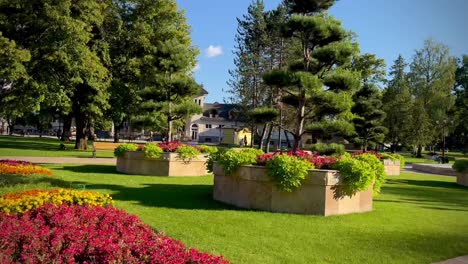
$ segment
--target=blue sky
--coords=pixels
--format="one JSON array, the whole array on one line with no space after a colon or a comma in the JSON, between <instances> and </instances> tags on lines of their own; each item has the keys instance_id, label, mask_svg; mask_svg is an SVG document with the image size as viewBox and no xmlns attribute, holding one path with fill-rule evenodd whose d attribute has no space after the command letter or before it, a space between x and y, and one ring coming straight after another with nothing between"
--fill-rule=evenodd
<instances>
[{"instance_id":1,"label":"blue sky","mask_svg":"<svg viewBox=\"0 0 468 264\"><path fill-rule=\"evenodd\" d=\"M415 50L421 48L425 39L430 38L445 44L450 48L452 55L459 57L463 54L468 54L468 23L465 16L468 9L468 0L340 0L329 11L333 16L342 21L344 28L357 33L362 53L375 53L379 57L384 59L388 67L392 65L398 54L402 54L408 63L411 59ZM198 58L198 68L195 73L196 80L203 85L209 93L208 102L222 102L227 93L222 91L229 88L226 83L230 77L227 70L234 68L232 52L234 48L237 24L236 17L240 17L247 12L247 8L252 0L176 0L180 8L185 10L188 22L192 28L192 34L193 44L199 48L201 52ZM273 9L279 4L281 0L265 0L266 10Z\"/></svg>"}]
</instances>

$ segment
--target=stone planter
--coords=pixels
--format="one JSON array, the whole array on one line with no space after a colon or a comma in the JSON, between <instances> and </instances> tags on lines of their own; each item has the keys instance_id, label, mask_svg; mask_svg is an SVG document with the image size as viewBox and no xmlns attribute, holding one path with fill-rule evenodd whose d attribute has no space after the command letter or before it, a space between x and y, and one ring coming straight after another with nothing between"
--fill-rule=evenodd
<instances>
[{"instance_id":1,"label":"stone planter","mask_svg":"<svg viewBox=\"0 0 468 264\"><path fill-rule=\"evenodd\" d=\"M400 175L400 160L396 160L384 159L383 161L385 173L388 175L386 176L396 176Z\"/></svg>"},{"instance_id":2,"label":"stone planter","mask_svg":"<svg viewBox=\"0 0 468 264\"><path fill-rule=\"evenodd\" d=\"M310 170L303 183L298 189L291 193L282 191L276 188L276 184L266 173L266 168L262 166L241 166L236 172L231 175L225 175L220 165L215 164L213 169L214 177L214 189L213 198L218 201L244 208L275 212L279 212L303 214L311 214L327 216L372 211L373 195L372 185L368 190L356 193L353 197L340 195L341 185L339 172L335 170Z\"/></svg>"},{"instance_id":3,"label":"stone planter","mask_svg":"<svg viewBox=\"0 0 468 264\"><path fill-rule=\"evenodd\" d=\"M457 184L468 187L468 170L466 170L462 173L458 172L456 172L457 180Z\"/></svg>"},{"instance_id":4,"label":"stone planter","mask_svg":"<svg viewBox=\"0 0 468 264\"><path fill-rule=\"evenodd\" d=\"M127 151L123 157L117 157L117 171L122 173L158 176L203 176L208 174L206 167L206 163L207 159L204 155L200 155L196 158L188 162L179 159L177 153L163 153L161 158L157 159L147 159L142 151Z\"/></svg>"}]
</instances>

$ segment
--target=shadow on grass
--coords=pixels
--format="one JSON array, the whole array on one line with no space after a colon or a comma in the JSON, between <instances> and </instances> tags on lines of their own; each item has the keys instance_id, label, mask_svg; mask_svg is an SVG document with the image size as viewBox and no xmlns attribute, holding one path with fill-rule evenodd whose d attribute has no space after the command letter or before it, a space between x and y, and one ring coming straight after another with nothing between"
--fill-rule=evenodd
<instances>
[{"instance_id":1,"label":"shadow on grass","mask_svg":"<svg viewBox=\"0 0 468 264\"><path fill-rule=\"evenodd\" d=\"M137 188L127 187L119 185L97 184L90 184L85 186L88 189L108 189L114 191L112 195L114 200L125 201L135 201L144 206L172 208L179 209L196 209L213 210L236 209L236 207L227 205L213 200L212 196L213 190L213 186L209 185L190 185L168 184L147 184L143 187Z\"/></svg>"},{"instance_id":2,"label":"shadow on grass","mask_svg":"<svg viewBox=\"0 0 468 264\"><path fill-rule=\"evenodd\" d=\"M95 164L97 165L91 165L63 166L55 168L54 169L56 170L69 171L77 173L87 173L106 174L112 174L117 175L130 176L130 175L117 172L116 167L115 165L101 165Z\"/></svg>"},{"instance_id":3,"label":"shadow on grass","mask_svg":"<svg viewBox=\"0 0 468 264\"><path fill-rule=\"evenodd\" d=\"M45 138L34 138L7 136L0 136L0 148L31 150L50 151L60 151L60 145L62 142L57 139ZM73 142L69 143L66 143L68 149L63 152L74 151L78 151L73 149Z\"/></svg>"},{"instance_id":4,"label":"shadow on grass","mask_svg":"<svg viewBox=\"0 0 468 264\"><path fill-rule=\"evenodd\" d=\"M454 182L441 181L429 180L419 180L399 179L387 179L385 184L389 184L391 185L395 184L410 185L427 187L448 188L459 189L464 190L462 189L468 190L468 188L462 186L457 184ZM436 175L439 176L441 175Z\"/></svg>"},{"instance_id":5,"label":"shadow on grass","mask_svg":"<svg viewBox=\"0 0 468 264\"><path fill-rule=\"evenodd\" d=\"M72 182L61 179L54 176L45 176L31 175L27 176L7 175L0 175L0 187L13 187L19 185L24 185L28 184L32 185L41 183L45 183L51 187L67 188L76 189L85 189L86 183L79 181L72 181Z\"/></svg>"},{"instance_id":6,"label":"shadow on grass","mask_svg":"<svg viewBox=\"0 0 468 264\"><path fill-rule=\"evenodd\" d=\"M468 208L468 188L460 186L453 182L430 180L418 180L396 179L389 179L382 189L382 193L396 196L399 198L391 199L381 199L377 198L376 201L383 202L410 204L418 205L423 208L429 208L441 210L468 211L464 208Z\"/></svg>"}]
</instances>

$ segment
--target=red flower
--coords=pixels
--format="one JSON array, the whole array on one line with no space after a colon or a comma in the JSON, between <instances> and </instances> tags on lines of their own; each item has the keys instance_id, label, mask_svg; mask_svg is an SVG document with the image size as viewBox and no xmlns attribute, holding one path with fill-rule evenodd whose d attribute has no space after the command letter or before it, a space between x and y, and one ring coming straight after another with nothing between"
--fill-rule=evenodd
<instances>
[{"instance_id":1,"label":"red flower","mask_svg":"<svg viewBox=\"0 0 468 264\"><path fill-rule=\"evenodd\" d=\"M165 152L175 152L178 147L184 145L181 142L177 141L172 141L168 142L162 142L158 144L163 150Z\"/></svg>"}]
</instances>

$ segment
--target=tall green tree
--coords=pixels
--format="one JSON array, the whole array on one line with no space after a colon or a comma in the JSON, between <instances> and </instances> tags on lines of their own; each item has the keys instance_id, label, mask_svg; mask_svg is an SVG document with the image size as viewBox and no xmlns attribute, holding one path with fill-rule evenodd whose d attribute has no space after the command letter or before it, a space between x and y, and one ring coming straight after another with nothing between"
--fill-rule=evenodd
<instances>
[{"instance_id":1,"label":"tall green tree","mask_svg":"<svg viewBox=\"0 0 468 264\"><path fill-rule=\"evenodd\" d=\"M140 111L134 120L138 124L159 131L164 131L167 135L166 139L170 141L173 135L172 126L174 121L181 120L195 113L199 113L203 110L190 99L199 92L200 85L196 83L192 75L192 70L195 66L198 50L191 45L190 30L183 12L179 10L174 0L153 1L147 0L139 0L136 4L134 28L135 34L134 56L132 59L139 73L137 80L138 94L141 98Z\"/></svg>"},{"instance_id":2,"label":"tall green tree","mask_svg":"<svg viewBox=\"0 0 468 264\"><path fill-rule=\"evenodd\" d=\"M411 134L410 127L412 114L413 102L411 95L407 74L404 69L408 66L403 57L400 54L390 69L390 79L387 86L383 92L383 109L386 113L386 117L383 124L388 130L385 141L390 143L391 152L396 152L398 145L402 144L409 143L407 139Z\"/></svg>"},{"instance_id":3,"label":"tall green tree","mask_svg":"<svg viewBox=\"0 0 468 264\"><path fill-rule=\"evenodd\" d=\"M383 142L385 135L388 131L382 124L385 117L385 113L382 109L382 95L378 83L385 81L385 64L383 60L378 58L373 54L366 53L355 58L353 62L353 68L361 73L362 83L362 87L353 97L354 104L352 108L352 112L355 116L353 119L355 130L355 134L354 141L362 146L366 152L368 147L374 147L378 144Z\"/></svg>"},{"instance_id":4,"label":"tall green tree","mask_svg":"<svg viewBox=\"0 0 468 264\"><path fill-rule=\"evenodd\" d=\"M86 127L91 119L101 115L103 110L107 108L107 89L109 77L105 64L107 46L101 40L101 28L108 2L87 0L69 1L58 1L47 0L29 1L9 0L0 2L0 30L5 37L15 42L19 48L27 50L31 53L31 60L26 64L26 69L30 77L27 88L31 93L35 93L36 103L44 104L50 109L56 108L64 113L74 112L77 128L76 149L86 149Z\"/></svg>"},{"instance_id":5,"label":"tall green tree","mask_svg":"<svg viewBox=\"0 0 468 264\"><path fill-rule=\"evenodd\" d=\"M455 81L455 73L457 65L454 57L450 56L448 47L444 45L430 40L426 40L423 49L417 50L410 67L409 77L412 96L415 100L411 130L414 132L408 136L417 150L417 156L420 158L423 146L428 145L432 142L443 137L442 132L446 130L441 126L445 126L448 119L447 114L454 105L455 99L452 91Z\"/></svg>"},{"instance_id":6,"label":"tall green tree","mask_svg":"<svg viewBox=\"0 0 468 264\"><path fill-rule=\"evenodd\" d=\"M234 53L235 57L234 62L236 68L229 71L231 78L228 82L230 88L227 92L231 94L229 100L236 103L239 103L247 109L254 107L264 106L268 96L266 87L263 83L262 76L266 72L267 64L266 52L268 36L267 35L267 26L265 18L265 8L263 0L253 0L249 6L246 14L241 18L237 18L238 27L237 28L237 33L235 38L236 44Z\"/></svg>"},{"instance_id":7,"label":"tall green tree","mask_svg":"<svg viewBox=\"0 0 468 264\"><path fill-rule=\"evenodd\" d=\"M306 131L306 125L312 130L325 130L331 127L342 130L352 127L349 116L352 103L352 94L360 88L360 73L350 68L352 56L358 53L358 45L352 41L351 34L343 29L340 22L323 11L334 3L334 1L285 1L290 8L290 16L287 22L286 36L300 43L301 56L285 70L275 70L265 75L264 78L267 84L281 89L283 96L282 101L295 109L292 133L295 140L293 147L294 152L298 149L301 140Z\"/></svg>"},{"instance_id":8,"label":"tall green tree","mask_svg":"<svg viewBox=\"0 0 468 264\"><path fill-rule=\"evenodd\" d=\"M22 116L32 109L37 109L38 105L35 101L34 94L28 93L27 84L30 79L25 65L31 58L29 51L18 47L14 41L4 37L0 31L0 117L2 117L8 122L10 134L13 132L13 126L17 118Z\"/></svg>"},{"instance_id":9,"label":"tall green tree","mask_svg":"<svg viewBox=\"0 0 468 264\"><path fill-rule=\"evenodd\" d=\"M456 81L454 90L456 95L456 100L454 112L455 128L452 136L459 145L463 147L465 153L468 152L468 55L464 55L459 61L459 65L456 71Z\"/></svg>"}]
</instances>

